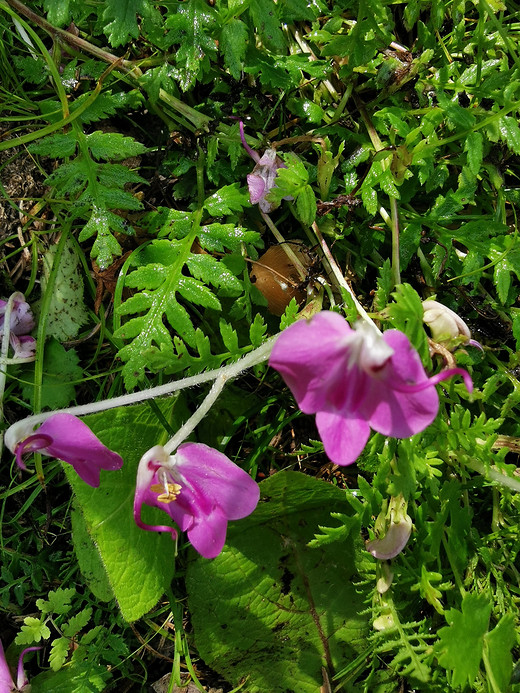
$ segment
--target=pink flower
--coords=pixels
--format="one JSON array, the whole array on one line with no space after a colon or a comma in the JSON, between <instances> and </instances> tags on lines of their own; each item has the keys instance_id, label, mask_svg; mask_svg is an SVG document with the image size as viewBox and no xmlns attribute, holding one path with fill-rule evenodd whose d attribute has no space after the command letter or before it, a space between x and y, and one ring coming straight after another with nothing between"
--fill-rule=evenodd
<instances>
[{"instance_id":1,"label":"pink flower","mask_svg":"<svg viewBox=\"0 0 520 693\"><path fill-rule=\"evenodd\" d=\"M36 346L36 342L32 337L28 336L34 327L34 321L29 304L26 302L22 293L16 292L13 296L12 308L10 316L9 335L10 342L14 352L14 358L33 358ZM5 313L8 302L0 299L0 335L4 333Z\"/></svg>"},{"instance_id":2,"label":"pink flower","mask_svg":"<svg viewBox=\"0 0 520 693\"><path fill-rule=\"evenodd\" d=\"M42 649L41 647L30 647L23 650L20 655L18 663L17 674L17 679L16 684L14 681L7 663L1 641L0 642L0 693L12 693L24 691L28 685L28 681L23 668L23 658L27 652Z\"/></svg>"},{"instance_id":3,"label":"pink flower","mask_svg":"<svg viewBox=\"0 0 520 693\"><path fill-rule=\"evenodd\" d=\"M262 157L246 143L243 124L241 120L239 124L240 130L240 134L243 146L256 163L252 173L247 175L247 180L249 191L251 204L258 204L261 211L268 214L276 208L279 204L273 204L265 199L267 194L275 185L275 180L278 169L285 166L282 160L278 157L275 148L266 149ZM291 196L283 199L293 199Z\"/></svg>"},{"instance_id":4,"label":"pink flower","mask_svg":"<svg viewBox=\"0 0 520 693\"><path fill-rule=\"evenodd\" d=\"M327 455L336 464L345 465L353 463L361 453L369 438L371 428L387 437L406 438L423 430L434 421L440 401L434 385L457 374L463 377L468 391L472 391L472 382L468 372L459 368L447 369L431 378L426 374L418 354L404 334L396 330L390 330L381 335L367 323L357 324L353 330L339 314L323 311L307 322L303 320L295 323L281 333L274 345L269 362L272 367L279 371L291 390L301 410L308 414L316 414L316 423Z\"/></svg>"},{"instance_id":5,"label":"pink flower","mask_svg":"<svg viewBox=\"0 0 520 693\"><path fill-rule=\"evenodd\" d=\"M254 511L259 499L259 488L255 481L243 470L232 462L223 454L203 444L195 443L181 444L174 455L169 455L162 446L155 446L144 455L139 464L134 505L134 518L138 526L147 530L171 533L173 539L177 537L177 531L170 526L144 524L141 518L141 508L143 504L160 508L170 515L182 531L186 531L194 548L205 558L214 558L220 553L225 542L228 521L244 518Z\"/></svg>"},{"instance_id":6,"label":"pink flower","mask_svg":"<svg viewBox=\"0 0 520 693\"><path fill-rule=\"evenodd\" d=\"M119 470L123 463L121 456L107 448L81 420L71 414L63 413L57 413L50 416L33 432L30 420L23 421L10 427L5 435L5 442L8 447L15 455L19 467L26 470L22 455L38 451L44 455L56 458L71 464L82 480L93 487L98 487L100 483L100 470Z\"/></svg>"}]
</instances>

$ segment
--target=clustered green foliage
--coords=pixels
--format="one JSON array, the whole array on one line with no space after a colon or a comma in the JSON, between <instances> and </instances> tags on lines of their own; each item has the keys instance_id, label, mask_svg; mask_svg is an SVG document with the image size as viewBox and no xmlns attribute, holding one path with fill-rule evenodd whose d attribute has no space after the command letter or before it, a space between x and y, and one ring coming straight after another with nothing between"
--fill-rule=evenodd
<instances>
[{"instance_id":1,"label":"clustered green foliage","mask_svg":"<svg viewBox=\"0 0 520 693\"><path fill-rule=\"evenodd\" d=\"M3 407L14 415L119 393L232 362L296 319L298 308L293 300L281 319L272 315L249 273L263 249L276 242L267 223L250 201L245 177L255 166L240 142L238 119L244 120L248 144L260 153L272 144L285 164L268 199L276 208L269 217L284 239L319 248L318 228L363 305L383 327L406 332L429 370L440 369L446 357L430 351L420 301L433 295L465 318L485 350L458 349L452 358L471 373L476 387L471 399L458 380L442 385L439 418L425 432L400 442L374 434L354 470L330 471L310 419L299 414L276 374L257 369L266 386L253 394L241 380L223 396L198 432L199 439L224 450L254 474L283 478L275 494L266 481L266 517L252 521L285 541L272 569L283 579L281 601L294 597L311 621L325 598L311 552L326 559L327 589L335 590L343 577L345 542L355 547L355 574L348 573L360 604L355 618L365 620L343 651L330 629L332 660L320 648L319 629L299 643L319 669L301 665L301 691L323 689L389 693L405 690L498 693L520 690L518 627L518 485L514 473L520 444L520 249L516 215L520 199L520 109L519 4L504 1L274 0L107 0L101 4L73 0L0 0L0 151L2 168L28 154L38 165L44 187L30 209L2 182L7 207L21 211L22 225L0 237L5 295L16 285L38 309L38 349L36 365L12 368ZM2 493L2 610L26 618L16 643L50 642L49 671L34 680L33 690L103 690L127 677L144 685L148 675L124 660L131 648L117 610L110 611L111 626L101 623L105 596L91 584L97 602L69 586L81 578L69 549L52 550L49 525L67 547L71 509L62 488L50 510L36 481L15 479ZM245 634L230 612L225 636L202 625L215 614L201 598L200 580L221 580L232 613L236 573L246 575L240 589L253 591L240 557L243 538L231 532L229 546L210 570L202 558L189 564L186 580L196 639L184 641L178 603L169 596L176 618L174 670L178 676L181 651L194 677L190 656L198 653L234 686L245 674L240 647ZM348 487L344 506L299 533L291 515L285 535L276 493L294 494L292 510L303 523L309 508L300 484L277 471L294 466ZM285 628L296 638L281 610L262 611L251 596L250 631L267 629L259 661L272 660L271 691L293 690L283 666ZM364 552L359 537L375 538L394 498L404 501L415 528L406 550L388 565ZM312 304L356 314L319 250L305 282L313 289ZM110 552L109 519L119 507L114 488L99 516L84 516L89 551ZM261 668L253 658L245 690L262 690ZM118 596L115 561L107 594ZM58 467L49 466L47 487L58 479ZM26 524L46 527L34 541ZM84 574L86 549L75 542ZM277 589L268 584L263 599L272 601ZM179 601L185 597L180 578L175 584ZM38 261L45 258L40 294ZM127 442L128 456L143 451ZM155 421L172 425L155 409ZM138 410L144 427L151 413ZM154 622L150 632L168 633ZM95 312L96 281L101 305Z\"/></svg>"}]
</instances>

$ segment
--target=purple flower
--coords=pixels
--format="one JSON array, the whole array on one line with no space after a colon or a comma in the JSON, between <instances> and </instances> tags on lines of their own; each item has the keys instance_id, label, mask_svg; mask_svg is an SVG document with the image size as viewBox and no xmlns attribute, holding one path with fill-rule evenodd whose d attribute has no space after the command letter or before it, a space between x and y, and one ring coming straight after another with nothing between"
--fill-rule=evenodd
<instances>
[{"instance_id":1,"label":"purple flower","mask_svg":"<svg viewBox=\"0 0 520 693\"><path fill-rule=\"evenodd\" d=\"M34 355L36 344L35 340L28 335L34 327L34 321L29 304L26 302L22 293L16 292L13 296L12 307L10 316L9 333L10 342L13 349L15 358L32 358ZM0 300L0 335L4 333L5 314L8 301Z\"/></svg>"},{"instance_id":2,"label":"purple flower","mask_svg":"<svg viewBox=\"0 0 520 693\"><path fill-rule=\"evenodd\" d=\"M119 470L123 463L121 456L107 448L81 420L71 414L63 413L57 413L50 416L33 432L30 421L21 422L10 427L6 433L5 440L6 444L15 455L19 467L26 470L22 455L38 451L44 455L56 458L71 464L82 480L93 487L98 487L100 483L100 470Z\"/></svg>"},{"instance_id":3,"label":"purple flower","mask_svg":"<svg viewBox=\"0 0 520 693\"><path fill-rule=\"evenodd\" d=\"M23 650L20 655L18 663L16 684L13 679L8 665L5 656L1 640L0 641L0 693L12 693L24 691L28 685L28 681L23 668L23 658L27 652L42 649L41 647L30 647Z\"/></svg>"},{"instance_id":4,"label":"purple flower","mask_svg":"<svg viewBox=\"0 0 520 693\"><path fill-rule=\"evenodd\" d=\"M186 531L194 548L205 558L214 558L220 553L225 542L228 521L244 518L254 511L259 499L259 488L255 481L243 470L228 459L225 455L206 445L197 443L184 443L170 456L162 446L155 446L144 455L139 464L134 505L134 518L138 526L147 530L171 533L173 539L177 537L177 531L170 526L144 524L141 518L141 508L143 504L160 508L170 515L182 531Z\"/></svg>"},{"instance_id":5,"label":"purple flower","mask_svg":"<svg viewBox=\"0 0 520 693\"><path fill-rule=\"evenodd\" d=\"M406 438L423 430L435 419L440 401L434 385L457 374L463 377L468 391L472 391L472 382L468 372L459 368L447 369L432 377L427 377L418 354L404 334L396 330L390 330L381 335L366 323L358 324L353 330L339 314L323 311L309 321L298 321L283 331L275 343L269 361L270 365L280 372L303 412L316 415L316 423L327 455L335 464L346 465L355 461L368 441L371 428L387 437Z\"/></svg>"},{"instance_id":6,"label":"purple flower","mask_svg":"<svg viewBox=\"0 0 520 693\"><path fill-rule=\"evenodd\" d=\"M246 143L243 124L241 120L239 124L240 130L240 135L243 146L256 163L252 173L247 175L247 180L249 191L251 204L258 204L261 211L265 213L269 213L275 209L278 205L277 203L272 203L265 199L267 194L275 185L275 180L278 168L285 168L283 161L278 157L275 148L266 149L262 157ZM283 199L294 199L291 197L287 197Z\"/></svg>"}]
</instances>

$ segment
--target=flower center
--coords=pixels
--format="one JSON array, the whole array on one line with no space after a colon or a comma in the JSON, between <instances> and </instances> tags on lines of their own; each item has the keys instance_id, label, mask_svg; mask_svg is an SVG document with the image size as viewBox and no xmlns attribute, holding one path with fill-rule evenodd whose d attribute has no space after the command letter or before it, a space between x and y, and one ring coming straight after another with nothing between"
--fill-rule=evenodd
<instances>
[{"instance_id":1,"label":"flower center","mask_svg":"<svg viewBox=\"0 0 520 693\"><path fill-rule=\"evenodd\" d=\"M169 503L175 501L179 495L182 489L181 485L174 483L170 483L168 482L163 485L157 484L150 486L150 490L155 493L159 493L157 500L163 503Z\"/></svg>"},{"instance_id":2,"label":"flower center","mask_svg":"<svg viewBox=\"0 0 520 693\"><path fill-rule=\"evenodd\" d=\"M354 325L355 332L351 332L347 338L348 342L346 345L348 349L348 369L352 368L354 365L369 375L375 376L384 366L388 360L393 355L394 351L372 327L363 322L359 322Z\"/></svg>"},{"instance_id":3,"label":"flower center","mask_svg":"<svg viewBox=\"0 0 520 693\"><path fill-rule=\"evenodd\" d=\"M164 503L170 503L176 500L180 493L182 488L180 484L170 481L167 472L162 468L158 470L157 475L159 483L150 486L151 491L159 494L157 498L158 501Z\"/></svg>"}]
</instances>

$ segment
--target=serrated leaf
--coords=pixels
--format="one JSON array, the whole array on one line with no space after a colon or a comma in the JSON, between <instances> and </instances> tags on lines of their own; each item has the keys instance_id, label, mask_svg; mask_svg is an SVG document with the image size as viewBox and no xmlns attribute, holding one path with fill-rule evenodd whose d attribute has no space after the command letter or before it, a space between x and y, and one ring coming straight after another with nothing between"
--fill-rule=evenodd
<instances>
[{"instance_id":1,"label":"serrated leaf","mask_svg":"<svg viewBox=\"0 0 520 693\"><path fill-rule=\"evenodd\" d=\"M275 53L283 54L286 50L286 46L283 34L281 28L281 23L277 15L277 5L270 0L251 0L249 7L255 28L258 32L262 41L267 48Z\"/></svg>"},{"instance_id":2,"label":"serrated leaf","mask_svg":"<svg viewBox=\"0 0 520 693\"><path fill-rule=\"evenodd\" d=\"M49 663L53 671L58 671L64 663L68 654L70 644L70 640L64 636L53 640L49 657Z\"/></svg>"},{"instance_id":3,"label":"serrated leaf","mask_svg":"<svg viewBox=\"0 0 520 693\"><path fill-rule=\"evenodd\" d=\"M24 625L22 625L19 633L15 639L15 643L19 645L29 645L33 643L48 639L50 636L50 629L38 619L33 617L26 617L24 620Z\"/></svg>"},{"instance_id":4,"label":"serrated leaf","mask_svg":"<svg viewBox=\"0 0 520 693\"><path fill-rule=\"evenodd\" d=\"M454 688L473 684L479 671L485 635L487 631L491 612L491 604L488 597L483 594L466 593L462 601L462 612L452 608L444 614L449 625L438 631L439 640L437 648L439 663L448 670L452 672L452 684Z\"/></svg>"},{"instance_id":5,"label":"serrated leaf","mask_svg":"<svg viewBox=\"0 0 520 693\"><path fill-rule=\"evenodd\" d=\"M477 131L478 132L472 132L467 135L464 148L467 153L468 166L470 170L474 175L478 175L483 159L483 138L481 133Z\"/></svg>"},{"instance_id":6,"label":"serrated leaf","mask_svg":"<svg viewBox=\"0 0 520 693\"><path fill-rule=\"evenodd\" d=\"M211 216L217 216L230 214L233 212L240 212L246 206L250 206L248 190L240 187L239 183L232 183L234 184L224 186L205 200L204 206Z\"/></svg>"},{"instance_id":7,"label":"serrated leaf","mask_svg":"<svg viewBox=\"0 0 520 693\"><path fill-rule=\"evenodd\" d=\"M110 266L114 257L121 254L121 247L113 235L112 230L123 231L122 224L122 220L112 213L94 204L90 218L80 233L78 241L82 242L88 239L94 235L96 236L91 252L91 258L96 259L101 271Z\"/></svg>"},{"instance_id":8,"label":"serrated leaf","mask_svg":"<svg viewBox=\"0 0 520 693\"><path fill-rule=\"evenodd\" d=\"M236 332L230 324L225 321L222 318L219 322L219 327L222 338L224 345L229 352L233 354L239 352L238 341L238 336Z\"/></svg>"},{"instance_id":9,"label":"serrated leaf","mask_svg":"<svg viewBox=\"0 0 520 693\"><path fill-rule=\"evenodd\" d=\"M28 148L31 153L58 158L65 158L74 154L77 146L77 142L73 132L63 134L57 134L46 137L30 145Z\"/></svg>"},{"instance_id":10,"label":"serrated leaf","mask_svg":"<svg viewBox=\"0 0 520 693\"><path fill-rule=\"evenodd\" d=\"M263 343L265 334L267 330L267 326L262 316L257 312L249 330L249 335L252 346L256 348Z\"/></svg>"},{"instance_id":11,"label":"serrated leaf","mask_svg":"<svg viewBox=\"0 0 520 693\"><path fill-rule=\"evenodd\" d=\"M516 119L510 116L503 116L499 121L498 126L501 138L504 143L517 154L520 154L520 129Z\"/></svg>"},{"instance_id":12,"label":"serrated leaf","mask_svg":"<svg viewBox=\"0 0 520 693\"><path fill-rule=\"evenodd\" d=\"M111 45L116 47L127 43L129 37L136 39L139 37L139 28L137 20L137 14L146 14L148 9L148 4L147 0L106 0L103 13L104 29L105 34L108 38Z\"/></svg>"},{"instance_id":13,"label":"serrated leaf","mask_svg":"<svg viewBox=\"0 0 520 693\"><path fill-rule=\"evenodd\" d=\"M423 326L423 316L424 312L421 299L415 290L409 284L400 284L392 295L395 301L389 305L385 311L392 322L393 327L402 331L408 336L411 342L418 352L425 365L430 365L429 347L426 333Z\"/></svg>"},{"instance_id":14,"label":"serrated leaf","mask_svg":"<svg viewBox=\"0 0 520 693\"><path fill-rule=\"evenodd\" d=\"M70 618L68 622L62 626L62 632L66 637L71 638L78 634L87 624L90 620L92 616L92 608L87 607Z\"/></svg>"},{"instance_id":15,"label":"serrated leaf","mask_svg":"<svg viewBox=\"0 0 520 693\"><path fill-rule=\"evenodd\" d=\"M301 189L296 198L296 207L298 216L300 220L304 225L311 226L315 220L317 207L316 197L310 185L306 185Z\"/></svg>"},{"instance_id":16,"label":"serrated leaf","mask_svg":"<svg viewBox=\"0 0 520 693\"><path fill-rule=\"evenodd\" d=\"M222 52L225 63L230 73L236 80L240 79L241 72L243 68L243 64L246 53L248 38L248 28L240 19L232 17L222 28L219 43L219 48Z\"/></svg>"},{"instance_id":17,"label":"serrated leaf","mask_svg":"<svg viewBox=\"0 0 520 693\"><path fill-rule=\"evenodd\" d=\"M103 132L98 130L86 136L88 146L93 157L98 159L115 160L119 160L142 154L146 151L146 147L131 137L125 136L119 133Z\"/></svg>"},{"instance_id":18,"label":"serrated leaf","mask_svg":"<svg viewBox=\"0 0 520 693\"><path fill-rule=\"evenodd\" d=\"M189 277L181 277L178 282L177 288L180 295L188 302L221 311L222 307L220 302L209 288L204 285L203 283Z\"/></svg>"},{"instance_id":19,"label":"serrated leaf","mask_svg":"<svg viewBox=\"0 0 520 693\"><path fill-rule=\"evenodd\" d=\"M294 472L279 472L261 484L262 499L254 514L238 523L230 523L227 542L223 552L214 561L196 560L189 564L186 578L190 611L198 650L206 663L235 684L247 676L247 693L281 693L289 690L301 693L316 693L323 683L322 668L325 664L324 641L328 646L333 663L343 664L362 650L368 619L360 615L363 605L362 588L354 586L356 559L359 548L350 537L338 552L336 547L326 546L310 550L307 545L318 525L329 521L331 510L350 512L343 491L317 480ZM325 575L323 565L329 566Z\"/></svg>"},{"instance_id":20,"label":"serrated leaf","mask_svg":"<svg viewBox=\"0 0 520 693\"><path fill-rule=\"evenodd\" d=\"M202 0L185 0L185 2L177 4L175 14L170 14L164 25L171 30L168 36L169 42L178 46L175 56L179 69L176 76L182 90L186 91L195 84L202 70L204 59L207 53L215 53L217 49L215 40L207 33L213 29L217 28L217 15L214 9Z\"/></svg>"},{"instance_id":21,"label":"serrated leaf","mask_svg":"<svg viewBox=\"0 0 520 693\"><path fill-rule=\"evenodd\" d=\"M101 665L90 662L82 662L69 666L65 667L56 672L45 672L35 677L31 678L31 693L72 693L100 693L106 689L109 680L111 676L106 667Z\"/></svg>"},{"instance_id":22,"label":"serrated leaf","mask_svg":"<svg viewBox=\"0 0 520 693\"><path fill-rule=\"evenodd\" d=\"M225 289L225 296L238 296L242 291L242 283L226 266L223 261L219 261L208 254L198 254L196 255L190 255L187 261L187 265L191 273L195 279L202 279L205 283L209 283L216 287Z\"/></svg>"},{"instance_id":23,"label":"serrated leaf","mask_svg":"<svg viewBox=\"0 0 520 693\"><path fill-rule=\"evenodd\" d=\"M65 614L69 612L71 608L71 600L76 594L76 590L73 588L56 588L58 589L49 591L47 600L41 599L37 600L37 606L43 614Z\"/></svg>"}]
</instances>

